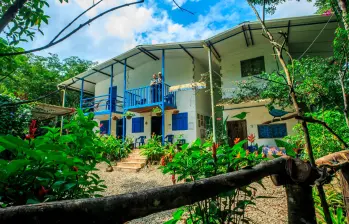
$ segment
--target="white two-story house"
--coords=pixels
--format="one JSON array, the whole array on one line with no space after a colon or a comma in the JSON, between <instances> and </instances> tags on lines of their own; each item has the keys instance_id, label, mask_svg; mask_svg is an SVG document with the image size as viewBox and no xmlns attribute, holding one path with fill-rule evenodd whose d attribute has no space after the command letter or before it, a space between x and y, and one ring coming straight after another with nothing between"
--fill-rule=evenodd
<instances>
[{"instance_id":1,"label":"white two-story house","mask_svg":"<svg viewBox=\"0 0 349 224\"><path fill-rule=\"evenodd\" d=\"M213 124L222 125L222 120L228 117L227 127L230 140L238 137L244 139L250 134L255 134L257 144L274 145L274 139L279 138L292 133L292 127L297 123L295 119L268 125L261 124L272 118L265 106L265 101L236 104L219 103L224 99L232 97L235 91L230 91L234 81L239 81L263 71L271 72L278 68L273 55L272 47L266 38L261 35L262 31L259 22L244 22L238 26L205 40L180 43L174 43L150 45L140 45L60 84L59 88L70 88L81 92L80 107L95 113L95 118L101 125L101 132L117 136L132 136L136 138L143 136L147 139L151 138L152 133L163 136L163 141L167 140L172 136L179 136L187 142L191 142L198 138L205 138L206 130ZM325 16L315 15L305 17L289 18L266 21L267 26L276 36L280 30L288 34L287 46L292 56L296 58L302 55L328 56L332 55L332 43L337 25L336 21ZM163 82L155 87L150 85L152 75L162 72ZM183 85L206 82L206 87L201 89L193 88L182 89ZM243 121L231 117L244 111L249 113ZM130 119L121 116L128 111L136 115ZM156 115L152 110L157 107L162 111L161 116ZM94 96L86 98L86 93Z\"/></svg>"}]
</instances>

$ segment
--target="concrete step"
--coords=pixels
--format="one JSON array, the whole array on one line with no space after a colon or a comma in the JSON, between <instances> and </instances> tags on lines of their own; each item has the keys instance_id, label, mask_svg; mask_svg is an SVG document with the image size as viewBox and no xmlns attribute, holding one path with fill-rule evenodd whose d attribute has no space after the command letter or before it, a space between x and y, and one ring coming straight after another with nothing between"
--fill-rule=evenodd
<instances>
[{"instance_id":1,"label":"concrete step","mask_svg":"<svg viewBox=\"0 0 349 224\"><path fill-rule=\"evenodd\" d=\"M145 163L141 162L121 162L117 164L117 167L130 167L143 168L145 165Z\"/></svg>"},{"instance_id":2,"label":"concrete step","mask_svg":"<svg viewBox=\"0 0 349 224\"><path fill-rule=\"evenodd\" d=\"M141 168L133 167L126 167L122 166L118 166L114 169L120 171L133 172L135 173L139 171Z\"/></svg>"},{"instance_id":3,"label":"concrete step","mask_svg":"<svg viewBox=\"0 0 349 224\"><path fill-rule=\"evenodd\" d=\"M121 161L122 162L137 162L146 163L147 159L145 158L126 158Z\"/></svg>"},{"instance_id":4,"label":"concrete step","mask_svg":"<svg viewBox=\"0 0 349 224\"><path fill-rule=\"evenodd\" d=\"M147 157L140 155L130 155L126 158L140 159L147 159Z\"/></svg>"}]
</instances>

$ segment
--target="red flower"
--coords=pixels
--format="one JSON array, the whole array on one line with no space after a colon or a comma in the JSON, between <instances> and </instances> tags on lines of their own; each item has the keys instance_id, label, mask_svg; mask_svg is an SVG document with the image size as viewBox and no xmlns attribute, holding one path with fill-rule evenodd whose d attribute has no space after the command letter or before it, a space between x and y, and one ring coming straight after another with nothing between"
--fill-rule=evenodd
<instances>
[{"instance_id":1,"label":"red flower","mask_svg":"<svg viewBox=\"0 0 349 224\"><path fill-rule=\"evenodd\" d=\"M234 140L234 144L238 144L236 143L240 142L240 138L235 138Z\"/></svg>"},{"instance_id":2,"label":"red flower","mask_svg":"<svg viewBox=\"0 0 349 224\"><path fill-rule=\"evenodd\" d=\"M103 126L103 124L101 122L99 127L102 128Z\"/></svg>"},{"instance_id":3,"label":"red flower","mask_svg":"<svg viewBox=\"0 0 349 224\"><path fill-rule=\"evenodd\" d=\"M213 143L212 150L212 156L215 161L217 160L217 156L216 158L217 153L217 149L219 146L219 144L217 143Z\"/></svg>"},{"instance_id":4,"label":"red flower","mask_svg":"<svg viewBox=\"0 0 349 224\"><path fill-rule=\"evenodd\" d=\"M172 178L171 176L172 182L174 184L176 184L175 174L172 174Z\"/></svg>"},{"instance_id":5,"label":"red flower","mask_svg":"<svg viewBox=\"0 0 349 224\"><path fill-rule=\"evenodd\" d=\"M321 15L326 16L330 16L332 13L331 9L330 9L326 11Z\"/></svg>"},{"instance_id":6,"label":"red flower","mask_svg":"<svg viewBox=\"0 0 349 224\"><path fill-rule=\"evenodd\" d=\"M37 130L36 125L36 120L32 120L32 121L29 127L29 134L26 134L25 138L29 140L30 139L34 139L36 130Z\"/></svg>"},{"instance_id":7,"label":"red flower","mask_svg":"<svg viewBox=\"0 0 349 224\"><path fill-rule=\"evenodd\" d=\"M160 164L163 166L165 166L166 165L165 158L163 155L161 158Z\"/></svg>"},{"instance_id":8,"label":"red flower","mask_svg":"<svg viewBox=\"0 0 349 224\"><path fill-rule=\"evenodd\" d=\"M38 192L38 196L41 197L42 197L48 193L49 191L50 190L46 190L42 185Z\"/></svg>"},{"instance_id":9,"label":"red flower","mask_svg":"<svg viewBox=\"0 0 349 224\"><path fill-rule=\"evenodd\" d=\"M253 143L255 140L255 136L252 132L247 138L250 143Z\"/></svg>"}]
</instances>

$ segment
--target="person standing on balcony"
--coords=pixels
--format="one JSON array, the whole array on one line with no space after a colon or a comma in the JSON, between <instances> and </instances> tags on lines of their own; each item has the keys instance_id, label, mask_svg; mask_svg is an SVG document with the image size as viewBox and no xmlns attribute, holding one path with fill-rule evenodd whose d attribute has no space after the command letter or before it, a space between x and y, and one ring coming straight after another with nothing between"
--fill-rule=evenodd
<instances>
[{"instance_id":1,"label":"person standing on balcony","mask_svg":"<svg viewBox=\"0 0 349 224\"><path fill-rule=\"evenodd\" d=\"M156 73L155 75L154 73L150 82L151 96L151 103L152 103L156 102L156 98L157 82L158 81Z\"/></svg>"},{"instance_id":2,"label":"person standing on balcony","mask_svg":"<svg viewBox=\"0 0 349 224\"><path fill-rule=\"evenodd\" d=\"M158 73L157 86L158 96L160 96L159 99L160 102L162 99L162 73L160 72Z\"/></svg>"}]
</instances>

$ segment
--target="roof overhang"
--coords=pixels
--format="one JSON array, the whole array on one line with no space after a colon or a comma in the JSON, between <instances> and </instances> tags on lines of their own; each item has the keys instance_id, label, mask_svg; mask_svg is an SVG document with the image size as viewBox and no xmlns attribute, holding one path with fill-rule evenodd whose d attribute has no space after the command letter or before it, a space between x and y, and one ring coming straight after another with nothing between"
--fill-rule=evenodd
<instances>
[{"instance_id":1,"label":"roof overhang","mask_svg":"<svg viewBox=\"0 0 349 224\"><path fill-rule=\"evenodd\" d=\"M32 111L32 118L35 120L45 120L54 118L58 116L63 116L68 115L75 112L75 110L74 108L70 108L53 105L41 103L36 103L33 108Z\"/></svg>"},{"instance_id":2,"label":"roof overhang","mask_svg":"<svg viewBox=\"0 0 349 224\"><path fill-rule=\"evenodd\" d=\"M162 56L162 50L166 50L166 58L177 57L187 57L192 60L197 59L207 63L207 48L211 48L214 58L219 62L221 57L225 55L241 51L249 47L248 40L252 45L264 43L268 44L267 40L261 35L262 29L260 24L257 20L256 22L245 22L236 26L235 27L205 40L198 41L145 45L139 45L134 48L89 69L89 70L59 84L58 86L80 91L82 78L85 80L84 85L84 92L93 94L96 83L108 79L113 72L114 76L123 73L125 65L127 70L136 69L141 65L154 60L160 60ZM334 30L338 25L336 19L326 16L317 15L269 20L265 22L267 26L273 34L278 34L278 30L289 34L289 45L291 53L297 53L297 51L302 51L305 45L308 46L307 40L313 41L323 27L327 24L326 28L323 32L328 33L321 38L317 41L332 42L334 35ZM313 43L313 49L330 52L333 49L316 48L317 43ZM327 34L333 35L329 38Z\"/></svg>"}]
</instances>

